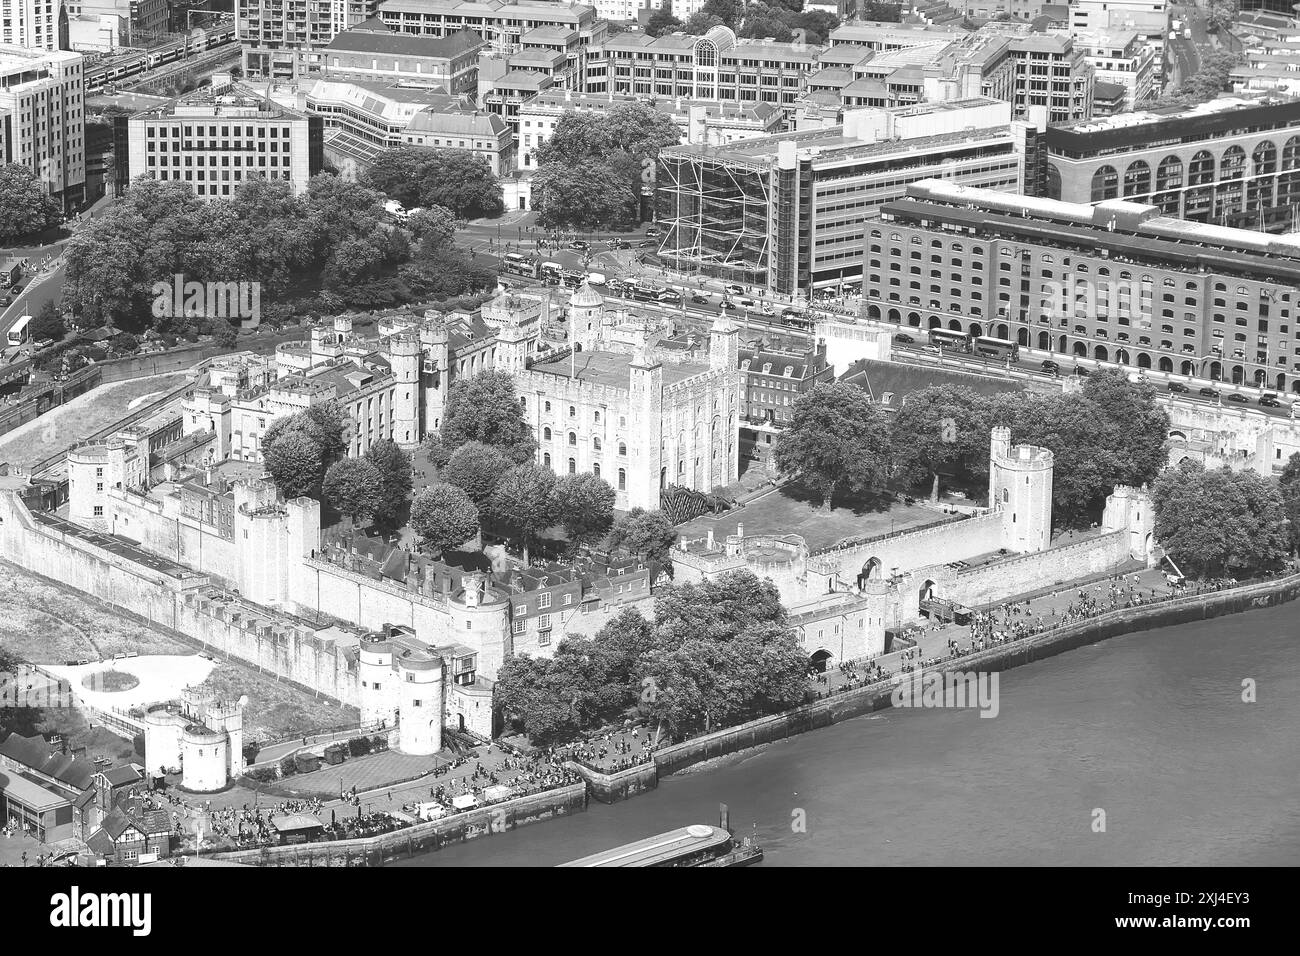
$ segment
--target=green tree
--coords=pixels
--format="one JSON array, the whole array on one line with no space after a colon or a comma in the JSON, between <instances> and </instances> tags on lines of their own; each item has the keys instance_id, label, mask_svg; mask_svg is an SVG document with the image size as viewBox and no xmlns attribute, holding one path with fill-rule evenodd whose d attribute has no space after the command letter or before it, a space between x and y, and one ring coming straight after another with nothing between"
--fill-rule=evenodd
<instances>
[{"instance_id":1,"label":"green tree","mask_svg":"<svg viewBox=\"0 0 1300 956\"><path fill-rule=\"evenodd\" d=\"M458 379L451 385L441 427L442 444L453 450L471 440L498 447L516 463L529 461L537 449L531 430L523 418L521 406L514 390L514 379L504 371L483 371L469 379Z\"/></svg>"},{"instance_id":2,"label":"green tree","mask_svg":"<svg viewBox=\"0 0 1300 956\"><path fill-rule=\"evenodd\" d=\"M646 34L651 37L658 37L681 30L682 22L673 15L671 0L663 0L661 7L655 11L646 22L645 29Z\"/></svg>"},{"instance_id":3,"label":"green tree","mask_svg":"<svg viewBox=\"0 0 1300 956\"><path fill-rule=\"evenodd\" d=\"M988 453L988 431L984 424L984 411L979 396L966 386L941 385L929 386L907 396L891 425L894 458L904 479L914 482L929 478L931 482L930 499L938 501L941 474L962 470L973 460Z\"/></svg>"},{"instance_id":4,"label":"green tree","mask_svg":"<svg viewBox=\"0 0 1300 956\"><path fill-rule=\"evenodd\" d=\"M482 512L490 511L489 504L498 484L514 463L499 448L476 441L470 441L459 447L440 470L441 478L465 491Z\"/></svg>"},{"instance_id":5,"label":"green tree","mask_svg":"<svg viewBox=\"0 0 1300 956\"><path fill-rule=\"evenodd\" d=\"M637 507L622 515L615 521L607 540L612 550L621 548L650 560L665 561L676 540L674 527L670 520L659 510L650 511Z\"/></svg>"},{"instance_id":6,"label":"green tree","mask_svg":"<svg viewBox=\"0 0 1300 956\"><path fill-rule=\"evenodd\" d=\"M420 146L409 146L385 151L378 156L366 176L367 183L409 208L441 206L460 219L499 215L504 209L501 187L486 159L464 149L444 149Z\"/></svg>"},{"instance_id":7,"label":"green tree","mask_svg":"<svg viewBox=\"0 0 1300 956\"><path fill-rule=\"evenodd\" d=\"M30 337L35 341L50 339L56 342L62 339L66 334L66 327L61 313L53 300L47 300L33 318L30 325Z\"/></svg>"},{"instance_id":8,"label":"green tree","mask_svg":"<svg viewBox=\"0 0 1300 956\"><path fill-rule=\"evenodd\" d=\"M406 224L414 236L420 240L423 255L428 256L449 248L453 245L456 230L460 224L454 214L448 208L438 205L433 205L427 208L418 209L409 216Z\"/></svg>"},{"instance_id":9,"label":"green tree","mask_svg":"<svg viewBox=\"0 0 1300 956\"><path fill-rule=\"evenodd\" d=\"M16 163L0 165L0 241L7 241L46 229L58 220L60 212L58 204L45 192L39 179L27 166Z\"/></svg>"},{"instance_id":10,"label":"green tree","mask_svg":"<svg viewBox=\"0 0 1300 956\"><path fill-rule=\"evenodd\" d=\"M1284 498L1277 483L1248 471L1234 473L1228 467L1207 471L1200 463L1187 461L1163 474L1152 488L1155 510L1155 536L1180 568L1196 577L1227 576L1276 568L1285 558L1290 544Z\"/></svg>"},{"instance_id":11,"label":"green tree","mask_svg":"<svg viewBox=\"0 0 1300 956\"><path fill-rule=\"evenodd\" d=\"M795 401L790 424L778 437L774 447L774 460L782 474L797 480L821 496L824 505L829 511L835 490L844 486L860 491L882 485L889 471L889 431L883 414L862 389L843 383L820 383Z\"/></svg>"},{"instance_id":12,"label":"green tree","mask_svg":"<svg viewBox=\"0 0 1300 956\"><path fill-rule=\"evenodd\" d=\"M379 503L374 513L375 522L387 526L394 526L400 519L400 514L410 497L413 485L411 469L412 465L411 456L394 441L385 439L373 443L366 452L366 459L375 466L379 475Z\"/></svg>"},{"instance_id":13,"label":"green tree","mask_svg":"<svg viewBox=\"0 0 1300 956\"><path fill-rule=\"evenodd\" d=\"M460 489L450 485L443 485L422 490L412 502L410 513L410 525L420 538L422 546L438 554L450 548L459 546L475 536L479 529L479 513L472 500Z\"/></svg>"},{"instance_id":14,"label":"green tree","mask_svg":"<svg viewBox=\"0 0 1300 956\"><path fill-rule=\"evenodd\" d=\"M1282 497L1284 508L1289 521L1289 530L1292 552L1300 552L1300 452L1291 455L1278 478L1279 491Z\"/></svg>"},{"instance_id":15,"label":"green tree","mask_svg":"<svg viewBox=\"0 0 1300 956\"><path fill-rule=\"evenodd\" d=\"M716 578L660 588L655 597L654 612L659 644L679 645L694 636L717 642L727 642L746 630L763 624L786 625L787 616L778 591L769 578L761 580L747 570L721 572Z\"/></svg>"},{"instance_id":16,"label":"green tree","mask_svg":"<svg viewBox=\"0 0 1300 956\"><path fill-rule=\"evenodd\" d=\"M491 499L489 511L494 521L499 521L514 531L520 539L525 564L529 562L530 547L555 520L553 496L555 477L550 470L530 462L513 467L502 477Z\"/></svg>"},{"instance_id":17,"label":"green tree","mask_svg":"<svg viewBox=\"0 0 1300 956\"><path fill-rule=\"evenodd\" d=\"M705 12L701 10L688 18L683 27L683 32L691 36L704 36L713 26L724 25L722 20L716 16Z\"/></svg>"},{"instance_id":18,"label":"green tree","mask_svg":"<svg viewBox=\"0 0 1300 956\"><path fill-rule=\"evenodd\" d=\"M339 512L349 518L353 525L375 514L383 502L382 476L375 464L364 458L345 458L331 464L325 473L322 489L324 498Z\"/></svg>"},{"instance_id":19,"label":"green tree","mask_svg":"<svg viewBox=\"0 0 1300 956\"><path fill-rule=\"evenodd\" d=\"M590 543L601 538L612 528L615 490L599 476L589 473L563 475L556 480L553 493L555 520L564 526L572 544Z\"/></svg>"},{"instance_id":20,"label":"green tree","mask_svg":"<svg viewBox=\"0 0 1300 956\"><path fill-rule=\"evenodd\" d=\"M1087 377L1082 392L1084 400L1093 402L1105 414L1106 434L1103 440L1113 455L1112 469L1106 477L1112 487L1116 484L1142 485L1154 481L1168 463L1168 434L1171 422L1166 411L1156 403L1156 388L1147 382L1132 382L1122 371L1102 371Z\"/></svg>"},{"instance_id":21,"label":"green tree","mask_svg":"<svg viewBox=\"0 0 1300 956\"><path fill-rule=\"evenodd\" d=\"M322 479L325 467L322 457L321 446L304 430L293 427L274 432L274 422L272 428L267 430L262 445L263 462L281 494L287 500L309 494Z\"/></svg>"}]
</instances>

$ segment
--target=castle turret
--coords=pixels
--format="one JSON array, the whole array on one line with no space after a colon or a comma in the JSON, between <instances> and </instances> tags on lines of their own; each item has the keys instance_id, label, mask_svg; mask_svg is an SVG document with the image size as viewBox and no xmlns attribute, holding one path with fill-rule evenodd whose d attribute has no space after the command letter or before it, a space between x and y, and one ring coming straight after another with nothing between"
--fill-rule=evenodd
<instances>
[{"instance_id":1,"label":"castle turret","mask_svg":"<svg viewBox=\"0 0 1300 956\"><path fill-rule=\"evenodd\" d=\"M388 356L396 383L392 400L392 415L393 439L404 448L410 449L418 445L421 439L420 416L420 382L421 344L419 336L413 332L403 332L390 337L388 345Z\"/></svg>"},{"instance_id":2,"label":"castle turret","mask_svg":"<svg viewBox=\"0 0 1300 956\"><path fill-rule=\"evenodd\" d=\"M1008 550L1019 553L1042 551L1050 547L1052 514L1052 495L1054 456L1049 449L1028 445L1009 446L1010 430L1003 427L993 429L991 444L990 471L990 508L1003 513L1002 546Z\"/></svg>"},{"instance_id":3,"label":"castle turret","mask_svg":"<svg viewBox=\"0 0 1300 956\"><path fill-rule=\"evenodd\" d=\"M720 315L713 325L710 334L710 367L714 370L733 371L738 368L738 330L724 315Z\"/></svg>"},{"instance_id":4,"label":"castle turret","mask_svg":"<svg viewBox=\"0 0 1300 956\"><path fill-rule=\"evenodd\" d=\"M604 305L603 297L584 281L571 297L568 307L568 316L573 338L585 350L595 349L603 337Z\"/></svg>"},{"instance_id":5,"label":"castle turret","mask_svg":"<svg viewBox=\"0 0 1300 956\"><path fill-rule=\"evenodd\" d=\"M395 683L397 678L393 671L393 645L380 634L365 638L360 642L358 668L360 721L364 725L372 725L384 721L391 726L396 720L398 706Z\"/></svg>"},{"instance_id":6,"label":"castle turret","mask_svg":"<svg viewBox=\"0 0 1300 956\"><path fill-rule=\"evenodd\" d=\"M446 405L449 388L450 354L449 335L446 325L440 317L425 324L420 330L420 341L424 356L422 364L421 387L424 399L423 419L425 430L436 433L441 427L441 418Z\"/></svg>"},{"instance_id":7,"label":"castle turret","mask_svg":"<svg viewBox=\"0 0 1300 956\"><path fill-rule=\"evenodd\" d=\"M616 507L623 510L640 507L653 510L658 507L662 488L666 481L663 441L663 364L643 349L629 366L629 433L633 438L634 451L639 450L643 466L629 469L627 475L626 490L617 491Z\"/></svg>"},{"instance_id":8,"label":"castle turret","mask_svg":"<svg viewBox=\"0 0 1300 956\"><path fill-rule=\"evenodd\" d=\"M397 660L397 670L400 719L399 750L403 753L413 755L430 755L440 750L444 710L443 659L437 655L420 655L409 651Z\"/></svg>"}]
</instances>

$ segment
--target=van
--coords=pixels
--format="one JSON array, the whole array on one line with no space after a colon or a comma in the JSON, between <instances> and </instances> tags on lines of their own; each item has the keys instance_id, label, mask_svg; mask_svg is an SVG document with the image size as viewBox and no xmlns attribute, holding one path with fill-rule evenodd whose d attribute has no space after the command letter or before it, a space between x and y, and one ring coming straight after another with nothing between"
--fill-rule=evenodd
<instances>
[{"instance_id":1,"label":"van","mask_svg":"<svg viewBox=\"0 0 1300 956\"><path fill-rule=\"evenodd\" d=\"M606 282L606 276L602 273L596 272L592 272L587 274L587 282L592 285L604 286Z\"/></svg>"}]
</instances>

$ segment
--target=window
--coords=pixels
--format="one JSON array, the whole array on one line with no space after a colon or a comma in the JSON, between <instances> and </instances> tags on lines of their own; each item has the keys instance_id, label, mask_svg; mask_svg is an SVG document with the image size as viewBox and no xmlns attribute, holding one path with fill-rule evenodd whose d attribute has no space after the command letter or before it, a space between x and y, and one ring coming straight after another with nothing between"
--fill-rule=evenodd
<instances>
[{"instance_id":1,"label":"window","mask_svg":"<svg viewBox=\"0 0 1300 956\"><path fill-rule=\"evenodd\" d=\"M538 605L540 609L545 609L551 607L551 592L548 591L540 593L539 597L539 601Z\"/></svg>"},{"instance_id":2,"label":"window","mask_svg":"<svg viewBox=\"0 0 1300 956\"><path fill-rule=\"evenodd\" d=\"M626 470L621 468L618 471L617 482L618 490L622 491L626 490Z\"/></svg>"},{"instance_id":3,"label":"window","mask_svg":"<svg viewBox=\"0 0 1300 956\"><path fill-rule=\"evenodd\" d=\"M93 517L103 517L103 506L97 505L93 507Z\"/></svg>"},{"instance_id":4,"label":"window","mask_svg":"<svg viewBox=\"0 0 1300 956\"><path fill-rule=\"evenodd\" d=\"M526 627L526 621L522 619L517 619L513 622L512 629L514 634L524 634Z\"/></svg>"},{"instance_id":5,"label":"window","mask_svg":"<svg viewBox=\"0 0 1300 956\"><path fill-rule=\"evenodd\" d=\"M538 631L547 631L551 630L551 614L541 614L538 619Z\"/></svg>"}]
</instances>

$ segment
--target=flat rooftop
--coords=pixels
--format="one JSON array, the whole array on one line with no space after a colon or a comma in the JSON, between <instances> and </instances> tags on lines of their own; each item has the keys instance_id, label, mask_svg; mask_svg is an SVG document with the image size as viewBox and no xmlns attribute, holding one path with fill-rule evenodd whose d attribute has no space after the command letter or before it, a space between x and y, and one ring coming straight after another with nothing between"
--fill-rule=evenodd
<instances>
[{"instance_id":1,"label":"flat rooftop","mask_svg":"<svg viewBox=\"0 0 1300 956\"><path fill-rule=\"evenodd\" d=\"M578 381L605 386L625 389L629 387L630 368L636 356L596 350L579 352L573 359L572 370L569 356L533 364L532 371L568 378L572 377ZM693 363L662 363L662 384L669 385L682 381L709 370L708 365Z\"/></svg>"}]
</instances>

